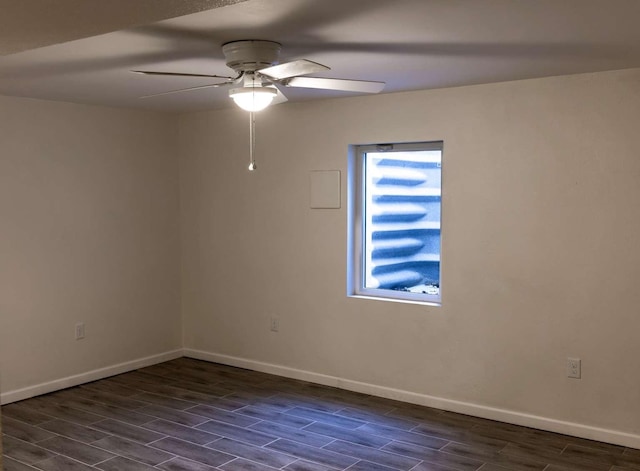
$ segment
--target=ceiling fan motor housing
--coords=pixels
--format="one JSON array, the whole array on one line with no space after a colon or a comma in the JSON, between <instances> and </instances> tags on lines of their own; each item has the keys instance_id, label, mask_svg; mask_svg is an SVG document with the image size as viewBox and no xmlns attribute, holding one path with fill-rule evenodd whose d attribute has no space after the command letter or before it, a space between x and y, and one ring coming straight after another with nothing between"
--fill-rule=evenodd
<instances>
[{"instance_id":1,"label":"ceiling fan motor housing","mask_svg":"<svg viewBox=\"0 0 640 471\"><path fill-rule=\"evenodd\" d=\"M225 57L227 66L238 72L252 72L277 64L279 60L279 56L281 48L281 44L273 41L257 40L242 40L225 43L222 47L223 53Z\"/></svg>"}]
</instances>

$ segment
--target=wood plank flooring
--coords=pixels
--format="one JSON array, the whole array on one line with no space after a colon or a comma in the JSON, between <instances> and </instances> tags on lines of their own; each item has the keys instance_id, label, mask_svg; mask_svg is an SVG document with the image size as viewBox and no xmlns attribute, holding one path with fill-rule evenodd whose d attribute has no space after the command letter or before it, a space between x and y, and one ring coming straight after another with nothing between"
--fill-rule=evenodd
<instances>
[{"instance_id":1,"label":"wood plank flooring","mask_svg":"<svg viewBox=\"0 0 640 471\"><path fill-rule=\"evenodd\" d=\"M292 471L455 471L625 471L640 470L640 451L403 403L241 369L185 358L179 359L2 407L5 471L73 471L92 470L115 471L234 471L238 470L257 471L281 470Z\"/></svg>"}]
</instances>

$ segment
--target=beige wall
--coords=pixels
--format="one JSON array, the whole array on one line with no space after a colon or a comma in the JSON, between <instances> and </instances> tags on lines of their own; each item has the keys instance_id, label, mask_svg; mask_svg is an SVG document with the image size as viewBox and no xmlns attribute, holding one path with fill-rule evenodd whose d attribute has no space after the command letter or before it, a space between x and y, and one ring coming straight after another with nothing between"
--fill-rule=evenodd
<instances>
[{"instance_id":1,"label":"beige wall","mask_svg":"<svg viewBox=\"0 0 640 471\"><path fill-rule=\"evenodd\" d=\"M179 278L178 177L175 118L164 115L6 97L0 97L0 352L3 393L13 391L164 352L181 347L180 290ZM74 340L74 326L78 321L86 324L86 339L79 341Z\"/></svg>"},{"instance_id":2,"label":"beige wall","mask_svg":"<svg viewBox=\"0 0 640 471\"><path fill-rule=\"evenodd\" d=\"M181 159L182 303L186 348L265 362L366 383L633 434L640 434L638 357L640 254L638 242L640 195L640 69L478 86L276 106L258 116L257 172L249 174L246 115L234 109L182 116L180 124ZM348 298L345 293L347 145L361 143L444 140L442 308ZM309 170L341 169L344 206L339 210L311 210L308 206ZM568 355L582 358L583 379L567 379L565 365ZM280 317L280 333L269 332L269 316Z\"/></svg>"},{"instance_id":3,"label":"beige wall","mask_svg":"<svg viewBox=\"0 0 640 471\"><path fill-rule=\"evenodd\" d=\"M175 118L158 114L0 97L0 369L5 393L182 347L181 327L186 348L243 358L438 397L639 435L638 319L640 255L637 245L640 165L637 125L640 120L640 69L451 89L276 106L258 115L258 172L248 173L247 115L234 109L181 116L178 143ZM348 144L442 139L445 143L443 215L443 306L439 308L347 298L345 294L346 224L346 153ZM339 210L308 209L309 170L342 169L343 207ZM568 380L565 374L566 356L583 358L583 380ZM73 340L75 322L86 322L87 339ZM280 318L280 333L269 332L269 317ZM182 232L182 269L180 274L179 213ZM180 158L180 199L178 193L178 154ZM183 323L180 318L181 282Z\"/></svg>"}]
</instances>

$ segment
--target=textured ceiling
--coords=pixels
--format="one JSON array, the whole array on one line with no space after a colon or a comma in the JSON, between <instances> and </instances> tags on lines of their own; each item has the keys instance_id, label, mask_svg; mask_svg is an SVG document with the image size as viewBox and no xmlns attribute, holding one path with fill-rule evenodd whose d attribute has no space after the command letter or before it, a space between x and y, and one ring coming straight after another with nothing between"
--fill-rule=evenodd
<instances>
[{"instance_id":1,"label":"textured ceiling","mask_svg":"<svg viewBox=\"0 0 640 471\"><path fill-rule=\"evenodd\" d=\"M246 0L70 0L0 0L0 55L4 55L92 36L144 24L241 2Z\"/></svg>"},{"instance_id":2,"label":"textured ceiling","mask_svg":"<svg viewBox=\"0 0 640 471\"><path fill-rule=\"evenodd\" d=\"M227 88L212 88L144 99L139 96L212 83L211 79L145 76L129 73L133 69L230 75L220 48L224 42L243 39L264 39L282 42L282 61L305 58L328 65L333 69L318 76L383 81L387 84L383 93L495 82L567 74L640 67L640 0L250 0L238 3L230 1L107 0L4 0L0 26L0 41L5 51L12 48L21 52L0 57L0 94L111 106L180 112L201 110L231 106ZM355 93L286 88L285 92L290 102L348 96ZM165 20L159 19L195 11L199 12ZM66 42L27 51L36 45L51 44ZM118 31L90 37L114 29Z\"/></svg>"}]
</instances>

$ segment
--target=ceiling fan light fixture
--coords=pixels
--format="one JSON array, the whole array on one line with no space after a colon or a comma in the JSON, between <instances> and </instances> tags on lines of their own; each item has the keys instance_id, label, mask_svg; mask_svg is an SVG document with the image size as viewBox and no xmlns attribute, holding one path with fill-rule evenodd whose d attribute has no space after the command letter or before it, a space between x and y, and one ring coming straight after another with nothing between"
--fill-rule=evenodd
<instances>
[{"instance_id":1,"label":"ceiling fan light fixture","mask_svg":"<svg viewBox=\"0 0 640 471\"><path fill-rule=\"evenodd\" d=\"M265 87L243 87L230 90L229 95L240 108L250 112L256 112L264 109L269 106L278 93L275 88Z\"/></svg>"}]
</instances>

